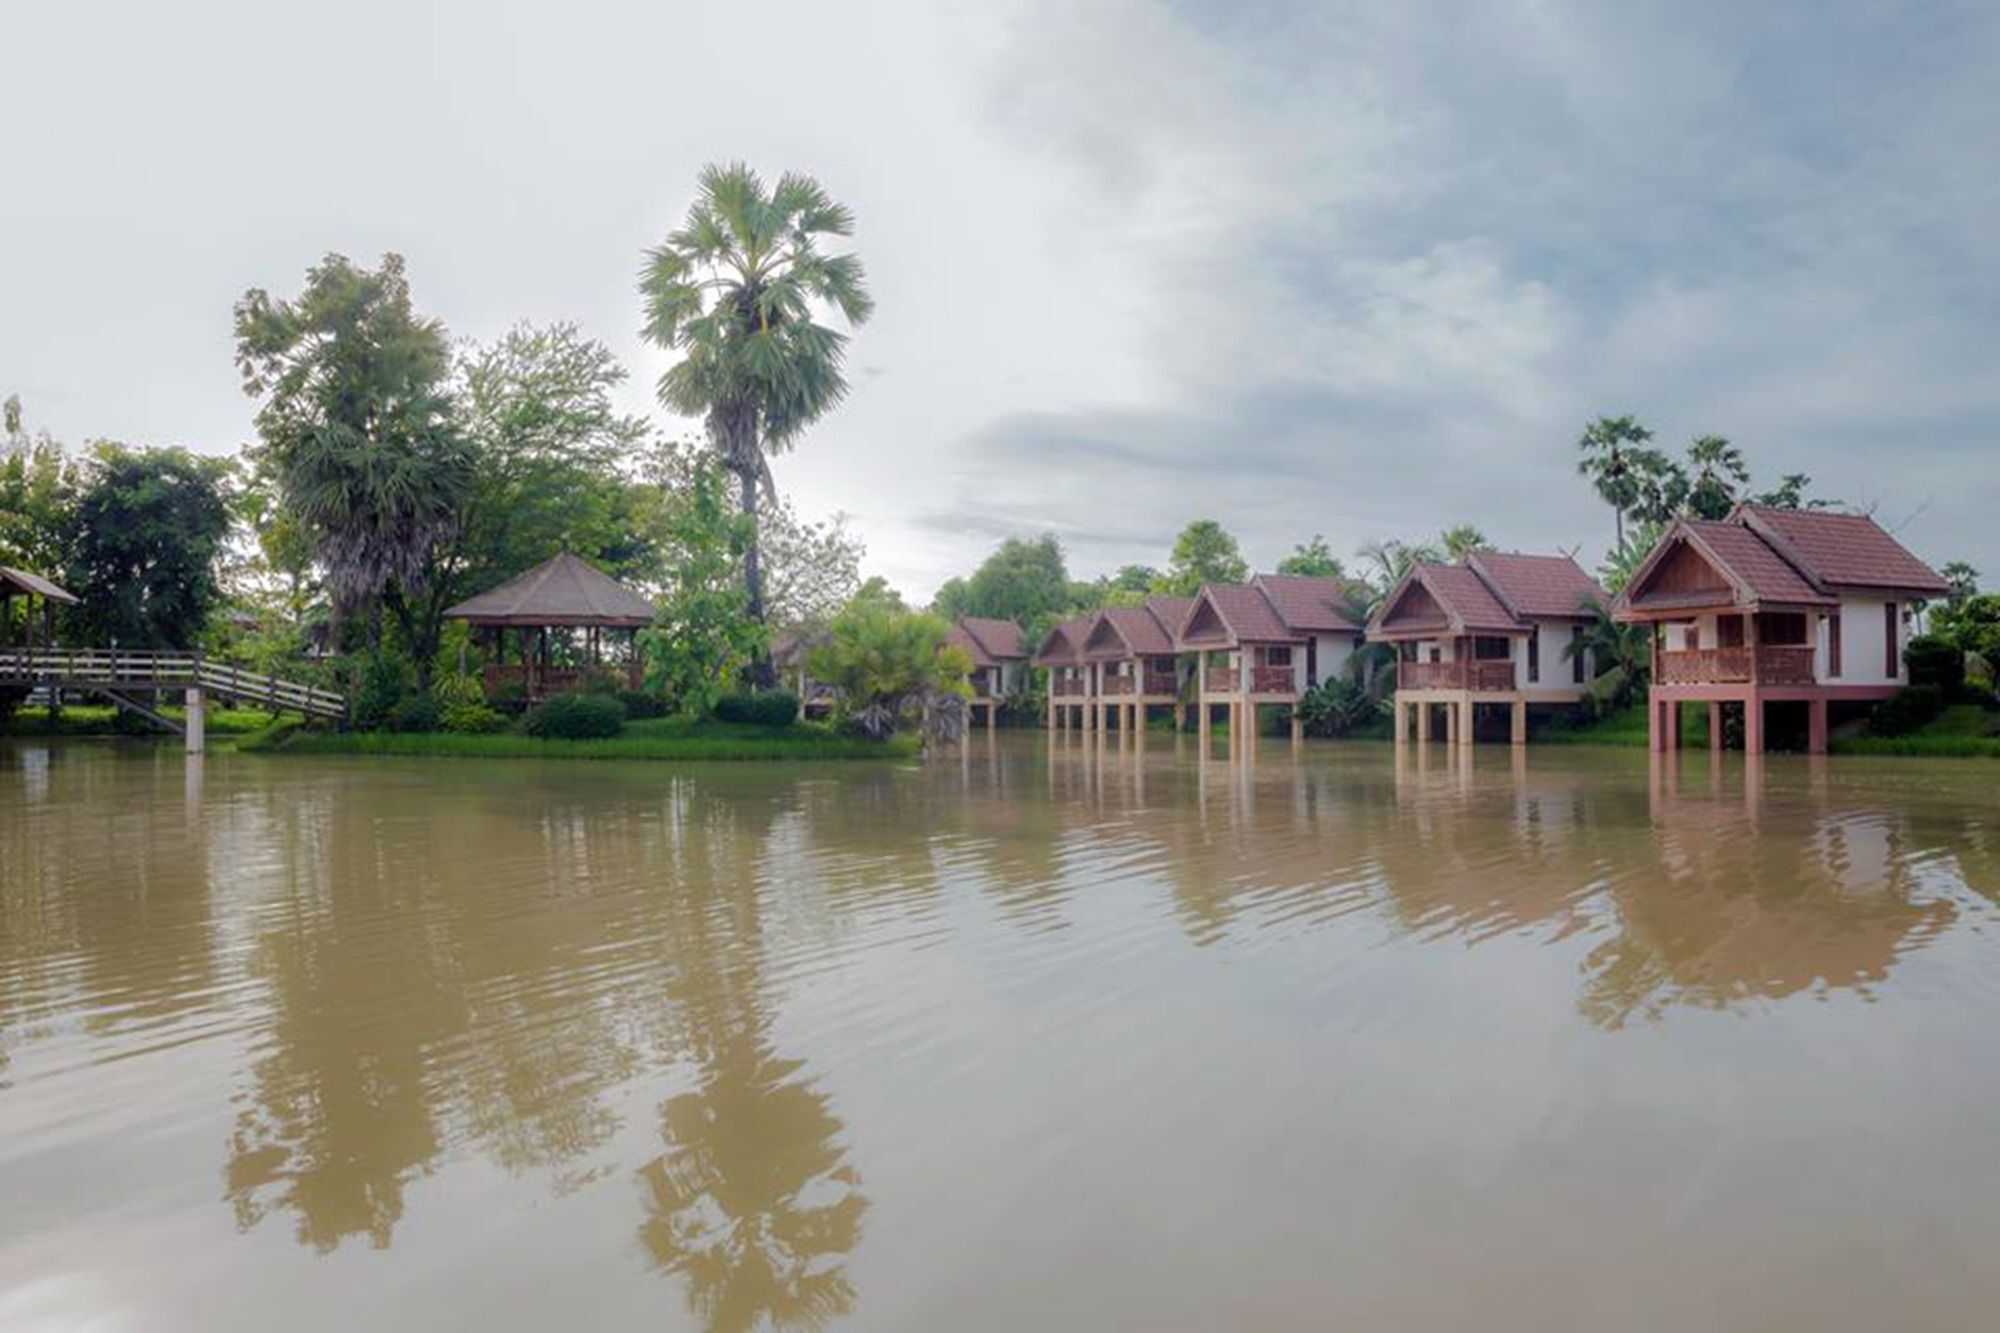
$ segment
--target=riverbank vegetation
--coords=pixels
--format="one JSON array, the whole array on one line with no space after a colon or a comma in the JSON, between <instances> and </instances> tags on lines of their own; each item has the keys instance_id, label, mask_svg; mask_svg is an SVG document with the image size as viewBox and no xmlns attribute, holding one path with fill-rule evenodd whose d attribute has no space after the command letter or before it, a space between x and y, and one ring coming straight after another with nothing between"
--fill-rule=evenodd
<instances>
[{"instance_id":1,"label":"riverbank vegetation","mask_svg":"<svg viewBox=\"0 0 2000 1333\"><path fill-rule=\"evenodd\" d=\"M516 731L494 734L339 732L292 727L272 727L244 739L236 747L243 752L306 755L380 755L449 758L690 761L819 760L873 760L914 757L919 751L919 739L911 733L880 740L845 734L826 724L799 723L779 728L696 719L668 718L632 723L613 736L588 738L539 738Z\"/></svg>"}]
</instances>

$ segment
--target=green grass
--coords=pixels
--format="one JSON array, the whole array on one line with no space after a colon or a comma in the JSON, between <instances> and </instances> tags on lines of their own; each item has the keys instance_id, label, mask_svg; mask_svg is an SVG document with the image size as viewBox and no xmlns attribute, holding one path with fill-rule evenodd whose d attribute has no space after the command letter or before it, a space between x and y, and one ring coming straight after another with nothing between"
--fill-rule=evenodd
<instances>
[{"instance_id":1,"label":"green grass","mask_svg":"<svg viewBox=\"0 0 2000 1333\"><path fill-rule=\"evenodd\" d=\"M587 740L543 740L512 732L488 735L360 733L341 733L280 727L246 739L237 747L244 752L316 755L364 755L471 758L711 761L787 760L835 760L909 758L919 751L915 736L900 735L883 742L835 734L830 728L808 724L782 728L676 719L659 719L632 723L618 737Z\"/></svg>"},{"instance_id":2,"label":"green grass","mask_svg":"<svg viewBox=\"0 0 2000 1333\"><path fill-rule=\"evenodd\" d=\"M1642 703L1633 703L1590 722L1569 726L1547 726L1533 732L1531 738L1534 744L1574 744L1645 748L1648 743L1648 723L1646 706ZM1691 747L1707 745L1707 709L1700 707L1685 709L1682 718L1683 744Z\"/></svg>"},{"instance_id":3,"label":"green grass","mask_svg":"<svg viewBox=\"0 0 2000 1333\"><path fill-rule=\"evenodd\" d=\"M1913 732L1900 736L1860 736L1837 738L1830 745L1831 752L1838 754L1894 755L1928 757L1979 758L2000 758L2000 737L1995 730L2000 721L1995 714L1973 704L1961 704L1946 708L1940 715Z\"/></svg>"},{"instance_id":4,"label":"green grass","mask_svg":"<svg viewBox=\"0 0 2000 1333\"><path fill-rule=\"evenodd\" d=\"M61 710L60 728L53 734L65 736L127 736L131 734L117 731L113 720L118 710L110 705L66 705ZM270 728L273 717L268 711L211 707L207 711L206 732L210 737L249 735ZM50 734L46 708L21 708L0 726L0 735L45 736ZM183 709L165 708L157 711L177 721L183 720ZM165 738L174 734L154 728L151 734Z\"/></svg>"}]
</instances>

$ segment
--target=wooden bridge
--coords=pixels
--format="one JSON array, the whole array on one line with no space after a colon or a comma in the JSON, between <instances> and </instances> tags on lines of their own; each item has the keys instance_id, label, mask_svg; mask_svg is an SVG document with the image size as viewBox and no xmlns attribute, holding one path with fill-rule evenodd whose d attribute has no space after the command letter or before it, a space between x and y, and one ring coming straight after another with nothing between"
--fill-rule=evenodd
<instances>
[{"instance_id":1,"label":"wooden bridge","mask_svg":"<svg viewBox=\"0 0 2000 1333\"><path fill-rule=\"evenodd\" d=\"M342 695L207 658L197 653L31 646L0 649L0 686L94 692L185 736L188 753L200 753L204 740L203 709L210 694L243 704L327 719L345 718L346 702ZM160 693L186 694L186 724L177 723L137 698L151 695L156 705Z\"/></svg>"}]
</instances>

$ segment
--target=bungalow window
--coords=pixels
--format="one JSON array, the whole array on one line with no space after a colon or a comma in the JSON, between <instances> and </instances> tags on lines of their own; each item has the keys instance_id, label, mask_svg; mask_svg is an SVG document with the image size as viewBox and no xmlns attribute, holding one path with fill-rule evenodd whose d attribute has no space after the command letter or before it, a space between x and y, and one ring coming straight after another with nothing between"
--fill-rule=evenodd
<instances>
[{"instance_id":1,"label":"bungalow window","mask_svg":"<svg viewBox=\"0 0 2000 1333\"><path fill-rule=\"evenodd\" d=\"M1292 663L1292 649L1288 646L1274 646L1264 649L1264 664L1269 667L1290 667Z\"/></svg>"},{"instance_id":2,"label":"bungalow window","mask_svg":"<svg viewBox=\"0 0 2000 1333\"><path fill-rule=\"evenodd\" d=\"M1539 626L1530 629L1527 641L1527 681L1532 684L1539 682L1540 664L1540 643Z\"/></svg>"},{"instance_id":3,"label":"bungalow window","mask_svg":"<svg viewBox=\"0 0 2000 1333\"><path fill-rule=\"evenodd\" d=\"M1840 613L1836 611L1828 616L1828 675L1832 678L1838 678L1843 674L1842 659L1842 618Z\"/></svg>"},{"instance_id":4,"label":"bungalow window","mask_svg":"<svg viewBox=\"0 0 2000 1333\"><path fill-rule=\"evenodd\" d=\"M1570 658L1572 683L1580 685L1585 683L1586 668L1585 655L1587 651L1583 642L1581 628L1573 626L1571 632Z\"/></svg>"},{"instance_id":5,"label":"bungalow window","mask_svg":"<svg viewBox=\"0 0 2000 1333\"><path fill-rule=\"evenodd\" d=\"M1898 641L1899 631L1898 603L1889 602L1884 604L1885 660L1885 674L1892 679L1898 675L1899 661Z\"/></svg>"}]
</instances>

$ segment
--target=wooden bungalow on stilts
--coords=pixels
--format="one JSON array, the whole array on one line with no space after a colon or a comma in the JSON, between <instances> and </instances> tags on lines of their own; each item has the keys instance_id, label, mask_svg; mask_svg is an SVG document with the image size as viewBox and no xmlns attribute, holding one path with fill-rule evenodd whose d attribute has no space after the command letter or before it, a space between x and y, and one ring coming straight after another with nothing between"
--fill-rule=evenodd
<instances>
[{"instance_id":1,"label":"wooden bungalow on stilts","mask_svg":"<svg viewBox=\"0 0 2000 1333\"><path fill-rule=\"evenodd\" d=\"M1215 706L1227 709L1232 749L1247 753L1254 746L1258 708L1277 705L1291 710L1292 740L1303 738L1296 705L1307 690L1339 674L1364 636L1353 587L1337 578L1257 574L1247 584L1205 584L1185 615L1176 637L1180 648L1197 656L1198 731L1204 744L1208 743Z\"/></svg>"},{"instance_id":2,"label":"wooden bungalow on stilts","mask_svg":"<svg viewBox=\"0 0 2000 1333\"><path fill-rule=\"evenodd\" d=\"M1468 745L1474 741L1481 708L1506 708L1510 742L1525 745L1530 706L1572 707L1585 699L1596 665L1578 641L1607 595L1569 556L1481 551L1456 564L1418 563L1408 570L1384 600L1369 627L1368 639L1395 645L1398 656L1394 714L1395 739L1431 740L1434 710L1443 708L1445 740Z\"/></svg>"},{"instance_id":3,"label":"wooden bungalow on stilts","mask_svg":"<svg viewBox=\"0 0 2000 1333\"><path fill-rule=\"evenodd\" d=\"M1097 703L1089 669L1083 656L1083 647L1094 617L1078 617L1061 621L1051 629L1031 659L1031 665L1048 671L1047 711L1046 721L1049 731L1071 728L1089 729L1096 720L1092 715Z\"/></svg>"},{"instance_id":4,"label":"wooden bungalow on stilts","mask_svg":"<svg viewBox=\"0 0 2000 1333\"><path fill-rule=\"evenodd\" d=\"M1089 621L1081 654L1102 708L1114 715L1122 731L1133 733L1143 730L1150 708L1170 708L1177 731L1180 727L1180 688L1176 632L1194 599L1163 597L1150 599L1141 606L1105 608Z\"/></svg>"},{"instance_id":5,"label":"wooden bungalow on stilts","mask_svg":"<svg viewBox=\"0 0 2000 1333\"><path fill-rule=\"evenodd\" d=\"M1832 707L1868 704L1894 694L1908 682L1903 655L1915 602L1945 596L1948 583L1866 516L1741 505L1725 521L1678 521L1669 528L1613 605L1618 620L1652 626L1653 667L1649 698L1649 741L1656 752L1679 747L1681 705L1706 703L1711 747L1723 745L1725 708L1741 708L1743 748L1754 755L1765 750L1768 705L1803 707L1807 751L1824 753Z\"/></svg>"},{"instance_id":6,"label":"wooden bungalow on stilts","mask_svg":"<svg viewBox=\"0 0 2000 1333\"><path fill-rule=\"evenodd\" d=\"M1011 620L959 616L946 641L965 650L975 664L970 679L973 695L967 705L974 720L983 714L985 729L993 731L998 711L1008 699L1021 692L1031 656L1022 627Z\"/></svg>"},{"instance_id":7,"label":"wooden bungalow on stilts","mask_svg":"<svg viewBox=\"0 0 2000 1333\"><path fill-rule=\"evenodd\" d=\"M463 621L490 635L496 649L495 660L485 668L484 683L489 696L519 684L531 700L580 688L592 675L615 671L624 687L635 690L643 688L643 670L635 640L638 631L652 623L657 611L650 600L566 551L504 583L448 609L444 617ZM509 663L510 638L519 660Z\"/></svg>"}]
</instances>

